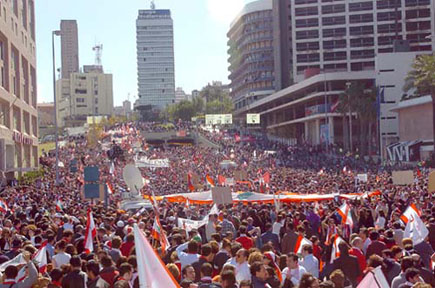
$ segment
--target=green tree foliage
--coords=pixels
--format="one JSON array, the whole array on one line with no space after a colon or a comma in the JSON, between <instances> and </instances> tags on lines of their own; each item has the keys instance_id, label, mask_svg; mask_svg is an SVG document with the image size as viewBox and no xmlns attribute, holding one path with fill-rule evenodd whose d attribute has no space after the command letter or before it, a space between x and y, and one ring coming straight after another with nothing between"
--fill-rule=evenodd
<instances>
[{"instance_id":1,"label":"green tree foliage","mask_svg":"<svg viewBox=\"0 0 435 288\"><path fill-rule=\"evenodd\" d=\"M357 114L360 130L359 140L361 154L364 155L368 152L367 147L370 153L371 144L374 136L372 132L374 131L373 126L376 125L376 90L372 88L366 88L365 84L360 82L352 82L350 86L339 97L339 102L338 111L345 115L351 110L352 112Z\"/></svg>"}]
</instances>

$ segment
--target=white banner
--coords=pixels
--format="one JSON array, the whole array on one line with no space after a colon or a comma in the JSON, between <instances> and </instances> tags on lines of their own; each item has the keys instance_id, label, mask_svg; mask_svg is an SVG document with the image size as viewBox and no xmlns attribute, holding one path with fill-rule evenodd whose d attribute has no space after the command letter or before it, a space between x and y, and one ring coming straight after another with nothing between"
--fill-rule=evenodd
<instances>
[{"instance_id":1,"label":"white banner","mask_svg":"<svg viewBox=\"0 0 435 288\"><path fill-rule=\"evenodd\" d=\"M137 167L142 168L166 168L170 167L169 163L169 159L165 158L166 159L149 159L146 157L142 157L140 158L136 157L135 162Z\"/></svg>"}]
</instances>

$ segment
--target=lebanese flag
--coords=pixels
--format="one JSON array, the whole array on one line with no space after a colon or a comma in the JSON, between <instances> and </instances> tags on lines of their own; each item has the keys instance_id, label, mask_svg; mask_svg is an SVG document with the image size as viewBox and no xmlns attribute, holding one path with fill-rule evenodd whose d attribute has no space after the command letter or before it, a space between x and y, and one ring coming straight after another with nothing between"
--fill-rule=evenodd
<instances>
[{"instance_id":1,"label":"lebanese flag","mask_svg":"<svg viewBox=\"0 0 435 288\"><path fill-rule=\"evenodd\" d=\"M154 239L159 241L161 246L162 254L165 254L170 245L170 244L166 236L158 216L156 216L155 219L151 233Z\"/></svg>"},{"instance_id":2,"label":"lebanese flag","mask_svg":"<svg viewBox=\"0 0 435 288\"><path fill-rule=\"evenodd\" d=\"M1 212L5 213L9 211L9 208L6 202L2 199L0 199L0 212Z\"/></svg>"},{"instance_id":3,"label":"lebanese flag","mask_svg":"<svg viewBox=\"0 0 435 288\"><path fill-rule=\"evenodd\" d=\"M302 249L304 245L309 244L307 245L312 245L312 242L306 238L301 235L299 235L296 242L294 250L294 253L298 254L302 253Z\"/></svg>"},{"instance_id":4,"label":"lebanese flag","mask_svg":"<svg viewBox=\"0 0 435 288\"><path fill-rule=\"evenodd\" d=\"M111 175L116 176L116 171L114 162L112 160L109 172Z\"/></svg>"},{"instance_id":5,"label":"lebanese flag","mask_svg":"<svg viewBox=\"0 0 435 288\"><path fill-rule=\"evenodd\" d=\"M179 285L160 258L156 253L148 241L143 231L140 230L136 223L134 226L134 238L137 261L139 282L139 287L158 288L162 287L169 288L179 288Z\"/></svg>"},{"instance_id":6,"label":"lebanese flag","mask_svg":"<svg viewBox=\"0 0 435 288\"><path fill-rule=\"evenodd\" d=\"M414 245L416 245L424 241L429 234L429 231L419 216L415 214L412 214L408 220L404 232L403 237L412 239Z\"/></svg>"},{"instance_id":7,"label":"lebanese flag","mask_svg":"<svg viewBox=\"0 0 435 288\"><path fill-rule=\"evenodd\" d=\"M46 272L47 266L47 253L46 246L48 242L49 241L44 241L39 249L33 256L33 260L35 260L38 264L39 268L39 272L43 274L44 273Z\"/></svg>"},{"instance_id":8,"label":"lebanese flag","mask_svg":"<svg viewBox=\"0 0 435 288\"><path fill-rule=\"evenodd\" d=\"M343 204L343 205L338 208L337 213L341 216L342 220L341 222L342 224L346 224L353 228L353 221L351 213L351 209L349 205L346 203Z\"/></svg>"},{"instance_id":9,"label":"lebanese flag","mask_svg":"<svg viewBox=\"0 0 435 288\"><path fill-rule=\"evenodd\" d=\"M338 107L340 102L338 99L330 108L331 113L334 113Z\"/></svg>"},{"instance_id":10,"label":"lebanese flag","mask_svg":"<svg viewBox=\"0 0 435 288\"><path fill-rule=\"evenodd\" d=\"M187 177L188 179L188 187L191 193L192 192L195 190L194 184L193 186L192 182L192 177L191 173L188 173Z\"/></svg>"},{"instance_id":11,"label":"lebanese flag","mask_svg":"<svg viewBox=\"0 0 435 288\"><path fill-rule=\"evenodd\" d=\"M107 188L108 188L107 191L109 195L113 195L114 191L112 185L108 182L106 182Z\"/></svg>"},{"instance_id":12,"label":"lebanese flag","mask_svg":"<svg viewBox=\"0 0 435 288\"><path fill-rule=\"evenodd\" d=\"M419 178L422 174L420 169L418 167L417 169L417 175Z\"/></svg>"},{"instance_id":13,"label":"lebanese flag","mask_svg":"<svg viewBox=\"0 0 435 288\"><path fill-rule=\"evenodd\" d=\"M88 254L94 250L93 245L93 240L96 236L96 228L91 209L89 208L87 212L87 219L86 232L84 242L85 253Z\"/></svg>"},{"instance_id":14,"label":"lebanese flag","mask_svg":"<svg viewBox=\"0 0 435 288\"><path fill-rule=\"evenodd\" d=\"M218 175L218 184L221 186L225 186L226 178L224 176L220 175Z\"/></svg>"},{"instance_id":15,"label":"lebanese flag","mask_svg":"<svg viewBox=\"0 0 435 288\"><path fill-rule=\"evenodd\" d=\"M241 140L240 136L237 134L235 134L234 139L236 143L240 142Z\"/></svg>"},{"instance_id":16,"label":"lebanese flag","mask_svg":"<svg viewBox=\"0 0 435 288\"><path fill-rule=\"evenodd\" d=\"M334 260L338 258L340 256L340 252L338 246L341 242L345 242L340 236L336 235L335 234L332 247L330 263L332 264Z\"/></svg>"},{"instance_id":17,"label":"lebanese flag","mask_svg":"<svg viewBox=\"0 0 435 288\"><path fill-rule=\"evenodd\" d=\"M414 203L411 203L400 217L400 218L405 225L408 223L409 219L415 218L415 216L420 217L421 217L422 213L418 209Z\"/></svg>"},{"instance_id":18,"label":"lebanese flag","mask_svg":"<svg viewBox=\"0 0 435 288\"><path fill-rule=\"evenodd\" d=\"M62 201L58 199L56 202L56 211L59 212L64 210L64 207Z\"/></svg>"},{"instance_id":19,"label":"lebanese flag","mask_svg":"<svg viewBox=\"0 0 435 288\"><path fill-rule=\"evenodd\" d=\"M215 187L215 183L213 179L211 178L209 174L206 175L206 180L208 184L212 187Z\"/></svg>"},{"instance_id":20,"label":"lebanese flag","mask_svg":"<svg viewBox=\"0 0 435 288\"><path fill-rule=\"evenodd\" d=\"M263 175L263 182L268 185L269 183L270 185L270 174L269 172L265 172Z\"/></svg>"}]
</instances>

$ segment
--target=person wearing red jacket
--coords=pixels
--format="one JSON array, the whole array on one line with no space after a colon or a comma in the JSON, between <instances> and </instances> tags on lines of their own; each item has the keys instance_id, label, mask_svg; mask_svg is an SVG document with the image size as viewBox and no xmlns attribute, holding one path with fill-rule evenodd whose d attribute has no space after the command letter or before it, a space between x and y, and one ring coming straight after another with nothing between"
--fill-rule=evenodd
<instances>
[{"instance_id":1,"label":"person wearing red jacket","mask_svg":"<svg viewBox=\"0 0 435 288\"><path fill-rule=\"evenodd\" d=\"M134 247L134 235L131 233L132 234L128 234L126 238L126 242L125 242L121 245L120 250L123 256L127 257L129 256L131 252L133 247Z\"/></svg>"},{"instance_id":2,"label":"person wearing red jacket","mask_svg":"<svg viewBox=\"0 0 435 288\"><path fill-rule=\"evenodd\" d=\"M362 251L363 246L363 242L361 238L359 237L357 237L352 240L352 247L349 251L349 255L351 255L357 257L359 265L361 271L361 275L357 278L358 282L362 280L362 276L364 271L365 271L367 265L365 256L364 255Z\"/></svg>"},{"instance_id":3,"label":"person wearing red jacket","mask_svg":"<svg viewBox=\"0 0 435 288\"><path fill-rule=\"evenodd\" d=\"M254 246L254 242L252 238L247 236L246 234L247 230L247 227L243 225L239 227L239 237L235 239L235 241L240 243L244 249L248 250L252 248Z\"/></svg>"}]
</instances>

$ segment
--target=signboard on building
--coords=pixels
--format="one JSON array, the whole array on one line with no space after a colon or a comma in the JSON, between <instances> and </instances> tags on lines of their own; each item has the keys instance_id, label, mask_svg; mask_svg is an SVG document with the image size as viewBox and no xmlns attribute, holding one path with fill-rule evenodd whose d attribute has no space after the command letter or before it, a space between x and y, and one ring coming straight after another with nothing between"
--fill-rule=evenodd
<instances>
[{"instance_id":1,"label":"signboard on building","mask_svg":"<svg viewBox=\"0 0 435 288\"><path fill-rule=\"evenodd\" d=\"M223 125L232 124L232 114L207 114L206 113L205 118L206 125Z\"/></svg>"},{"instance_id":2,"label":"signboard on building","mask_svg":"<svg viewBox=\"0 0 435 288\"><path fill-rule=\"evenodd\" d=\"M246 114L246 118L247 124L260 124L260 114L256 113L257 114Z\"/></svg>"},{"instance_id":3,"label":"signboard on building","mask_svg":"<svg viewBox=\"0 0 435 288\"><path fill-rule=\"evenodd\" d=\"M30 137L24 136L23 133L22 133L18 131L13 131L13 133L12 137L13 141L27 145L33 145L33 139Z\"/></svg>"}]
</instances>

